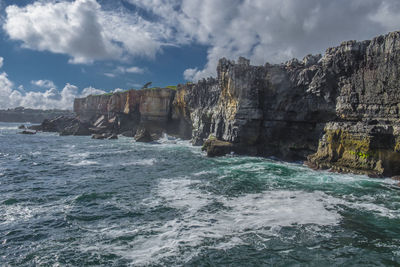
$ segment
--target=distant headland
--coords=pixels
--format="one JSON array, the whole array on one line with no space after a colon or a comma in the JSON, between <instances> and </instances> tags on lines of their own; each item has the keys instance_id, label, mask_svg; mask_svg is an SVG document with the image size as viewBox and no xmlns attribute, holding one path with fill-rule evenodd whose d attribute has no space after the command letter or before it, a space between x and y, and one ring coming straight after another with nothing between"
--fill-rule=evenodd
<instances>
[{"instance_id":1,"label":"distant headland","mask_svg":"<svg viewBox=\"0 0 400 267\"><path fill-rule=\"evenodd\" d=\"M67 110L56 110L58 109L49 110L33 109L21 107L16 108L4 110L0 110L0 122L24 122L39 123L46 119L50 119L55 118L61 116L74 116L74 112Z\"/></svg>"}]
</instances>

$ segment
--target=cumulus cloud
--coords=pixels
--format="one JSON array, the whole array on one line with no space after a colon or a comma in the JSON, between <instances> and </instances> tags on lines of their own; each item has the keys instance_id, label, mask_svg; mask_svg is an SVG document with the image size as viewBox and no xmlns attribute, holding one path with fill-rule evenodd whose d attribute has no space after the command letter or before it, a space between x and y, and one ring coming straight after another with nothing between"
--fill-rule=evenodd
<instances>
[{"instance_id":1,"label":"cumulus cloud","mask_svg":"<svg viewBox=\"0 0 400 267\"><path fill-rule=\"evenodd\" d=\"M157 38L164 34L151 35L156 29L149 23L137 16L114 11L104 11L95 0L77 0L72 2L68 1L54 1L46 2L41 0L21 8L13 4L6 8L6 18L3 27L11 39L22 41L23 47L41 51L47 51L64 54L71 56L70 63L90 63L95 60L110 59L118 59L123 60L125 56L136 55L154 57L161 45Z\"/></svg>"},{"instance_id":2,"label":"cumulus cloud","mask_svg":"<svg viewBox=\"0 0 400 267\"><path fill-rule=\"evenodd\" d=\"M113 72L107 72L103 74L106 76L112 78L114 78L122 74L130 73L133 74L142 74L146 71L145 70L144 68L136 67L138 66L126 67L119 66L112 71Z\"/></svg>"},{"instance_id":3,"label":"cumulus cloud","mask_svg":"<svg viewBox=\"0 0 400 267\"><path fill-rule=\"evenodd\" d=\"M0 57L0 69L2 67L4 62L4 58L2 57Z\"/></svg>"},{"instance_id":4,"label":"cumulus cloud","mask_svg":"<svg viewBox=\"0 0 400 267\"><path fill-rule=\"evenodd\" d=\"M100 89L96 89L96 88L89 86L91 87L88 87L82 90L82 92L79 97L85 97L89 95L97 95L106 93L106 91Z\"/></svg>"},{"instance_id":5,"label":"cumulus cloud","mask_svg":"<svg viewBox=\"0 0 400 267\"><path fill-rule=\"evenodd\" d=\"M74 98L97 94L102 94L106 93L105 91L91 87L84 88L80 94L79 89L75 86L68 83L59 91L51 80L44 80L32 81L33 84L42 88L47 88L47 90L43 92L29 91L25 91L21 85L16 89L14 89L14 83L10 81L6 73L4 72L0 74L0 109L14 108L20 106L28 108L43 109L65 109L72 110Z\"/></svg>"},{"instance_id":6,"label":"cumulus cloud","mask_svg":"<svg viewBox=\"0 0 400 267\"><path fill-rule=\"evenodd\" d=\"M310 53L321 53L328 47L337 45L344 40L353 39L364 40L385 32L399 29L400 21L398 14L400 7L398 0L293 0L253 0L249 1L237 0L151 0L147 1L135 0L130 0L130 2L154 14L164 23L177 31L176 37L177 43L195 42L209 46L206 66L202 69L194 67L183 72L185 79L196 80L210 75L214 75L218 59L224 57L233 59L243 56L250 58L253 64L262 64L266 62L279 63L295 57L300 58Z\"/></svg>"},{"instance_id":7,"label":"cumulus cloud","mask_svg":"<svg viewBox=\"0 0 400 267\"><path fill-rule=\"evenodd\" d=\"M368 39L376 35L399 29L400 19L398 15L400 4L399 0L217 0L128 0L135 8L127 9L117 1L112 2L119 7L107 10L94 0L77 0L73 1L39 1L24 7L10 6L6 7L6 18L3 27L11 39L22 41L23 47L45 51L70 55L72 63L86 63L104 59L116 59L127 62L133 56L152 58L165 46L177 46L200 44L207 47L207 62L205 66L192 66L183 73L185 79L196 80L207 76L214 75L218 59L224 57L233 59L243 56L249 58L253 64L261 65L266 62L279 63L295 57L300 58L310 53L321 53L328 47L335 46L344 40L355 39L359 40ZM105 73L109 77L114 77L121 73L140 73L140 69L123 69Z\"/></svg>"},{"instance_id":8,"label":"cumulus cloud","mask_svg":"<svg viewBox=\"0 0 400 267\"><path fill-rule=\"evenodd\" d=\"M34 81L31 81L31 84L41 88L56 88L56 87L53 81L47 80L38 80Z\"/></svg>"}]
</instances>

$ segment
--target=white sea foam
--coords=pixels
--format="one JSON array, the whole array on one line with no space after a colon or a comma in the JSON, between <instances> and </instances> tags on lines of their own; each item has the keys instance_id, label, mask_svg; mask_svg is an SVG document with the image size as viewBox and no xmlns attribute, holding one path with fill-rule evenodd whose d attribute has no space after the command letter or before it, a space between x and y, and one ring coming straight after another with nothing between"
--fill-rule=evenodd
<instances>
[{"instance_id":1,"label":"white sea foam","mask_svg":"<svg viewBox=\"0 0 400 267\"><path fill-rule=\"evenodd\" d=\"M145 159L137 160L129 162L122 163L122 166L151 166L153 165L158 161L154 158L150 158L152 159Z\"/></svg>"},{"instance_id":2,"label":"white sea foam","mask_svg":"<svg viewBox=\"0 0 400 267\"><path fill-rule=\"evenodd\" d=\"M155 222L135 227L135 229L118 228L111 231L108 229L103 232L113 238L121 237L133 232L139 235L126 247L110 246L103 244L99 245L102 249L109 250L132 261L132 265L144 265L156 262L164 257L177 256L185 262L200 252L200 246L204 247L205 240L213 239L218 240L212 247L218 249L228 249L238 245L246 243L245 235L251 233L274 236L279 234L280 228L284 226L314 225L329 226L337 225L342 217L334 210L327 195L321 192L308 193L301 191L270 191L257 194L250 194L238 197L228 197L216 195L200 189L201 181L184 179L169 179L161 180L153 195L141 204L156 207L162 205L178 210L181 215L163 223ZM219 204L216 212L210 212L214 204ZM186 252L181 252L180 247L192 247ZM85 250L90 250L95 248L86 246ZM220 208L221 204L225 208ZM144 234L150 232L154 234Z\"/></svg>"},{"instance_id":3,"label":"white sea foam","mask_svg":"<svg viewBox=\"0 0 400 267\"><path fill-rule=\"evenodd\" d=\"M2 206L0 209L2 216L0 220L0 225L3 224L7 224L11 223L15 221L27 220L31 218L35 214L35 210L31 208L19 205L11 205L7 206Z\"/></svg>"},{"instance_id":4,"label":"white sea foam","mask_svg":"<svg viewBox=\"0 0 400 267\"><path fill-rule=\"evenodd\" d=\"M68 164L72 166L85 166L94 165L98 164L98 162L90 160L80 160L82 161L74 162L69 162Z\"/></svg>"},{"instance_id":5,"label":"white sea foam","mask_svg":"<svg viewBox=\"0 0 400 267\"><path fill-rule=\"evenodd\" d=\"M68 156L68 157L73 158L86 158L90 156L90 152L85 152L81 153L70 153Z\"/></svg>"},{"instance_id":6,"label":"white sea foam","mask_svg":"<svg viewBox=\"0 0 400 267\"><path fill-rule=\"evenodd\" d=\"M0 126L0 130L18 130L18 127L16 126L2 126L1 128Z\"/></svg>"}]
</instances>

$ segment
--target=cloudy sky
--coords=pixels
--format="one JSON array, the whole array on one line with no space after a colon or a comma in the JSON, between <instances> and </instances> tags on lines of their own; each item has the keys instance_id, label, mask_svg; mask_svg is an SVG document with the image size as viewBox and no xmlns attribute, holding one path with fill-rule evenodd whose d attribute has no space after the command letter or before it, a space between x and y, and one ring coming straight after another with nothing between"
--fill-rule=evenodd
<instances>
[{"instance_id":1,"label":"cloudy sky","mask_svg":"<svg viewBox=\"0 0 400 267\"><path fill-rule=\"evenodd\" d=\"M0 0L0 109L21 106L47 109L52 108L71 109L73 98L85 95L139 87L151 80L155 86L165 86L215 75L216 61L222 57L233 59L243 56L251 59L252 64L261 65L266 62L281 63L294 57L301 58L310 53L323 53L327 47L335 46L346 40L363 40L395 30L400 30L400 0L394 0L108 0Z\"/></svg>"}]
</instances>

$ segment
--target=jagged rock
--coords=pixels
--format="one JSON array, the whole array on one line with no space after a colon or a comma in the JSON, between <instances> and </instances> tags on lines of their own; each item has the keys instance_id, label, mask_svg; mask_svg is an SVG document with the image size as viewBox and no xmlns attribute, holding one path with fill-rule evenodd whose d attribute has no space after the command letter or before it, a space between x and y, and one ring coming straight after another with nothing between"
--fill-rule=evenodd
<instances>
[{"instance_id":1,"label":"jagged rock","mask_svg":"<svg viewBox=\"0 0 400 267\"><path fill-rule=\"evenodd\" d=\"M103 134L93 134L92 137L92 139L96 139L100 140L108 138L107 137L107 135Z\"/></svg>"},{"instance_id":2,"label":"jagged rock","mask_svg":"<svg viewBox=\"0 0 400 267\"><path fill-rule=\"evenodd\" d=\"M118 136L115 134L113 134L106 139L110 140L114 140L118 139Z\"/></svg>"},{"instance_id":3,"label":"jagged rock","mask_svg":"<svg viewBox=\"0 0 400 267\"><path fill-rule=\"evenodd\" d=\"M93 133L89 130L90 126L89 124L78 121L76 123L63 129L60 134L62 136L74 135L75 136L89 136Z\"/></svg>"},{"instance_id":4,"label":"jagged rock","mask_svg":"<svg viewBox=\"0 0 400 267\"><path fill-rule=\"evenodd\" d=\"M154 140L151 135L149 131L145 128L140 128L142 129L139 129L134 137L135 141L138 142L143 142L148 143L154 141Z\"/></svg>"},{"instance_id":5,"label":"jagged rock","mask_svg":"<svg viewBox=\"0 0 400 267\"><path fill-rule=\"evenodd\" d=\"M126 137L134 137L136 132L135 133L132 129L131 131L126 131L121 133L121 135L125 136Z\"/></svg>"},{"instance_id":6,"label":"jagged rock","mask_svg":"<svg viewBox=\"0 0 400 267\"><path fill-rule=\"evenodd\" d=\"M46 132L60 132L64 130L66 128L78 123L78 120L76 118L63 116L59 116L59 117L50 120L46 119L43 121L41 125L38 125L30 126L29 129Z\"/></svg>"},{"instance_id":7,"label":"jagged rock","mask_svg":"<svg viewBox=\"0 0 400 267\"><path fill-rule=\"evenodd\" d=\"M19 132L19 134L29 135L33 135L37 133L36 132L30 131L24 130L26 131Z\"/></svg>"}]
</instances>

